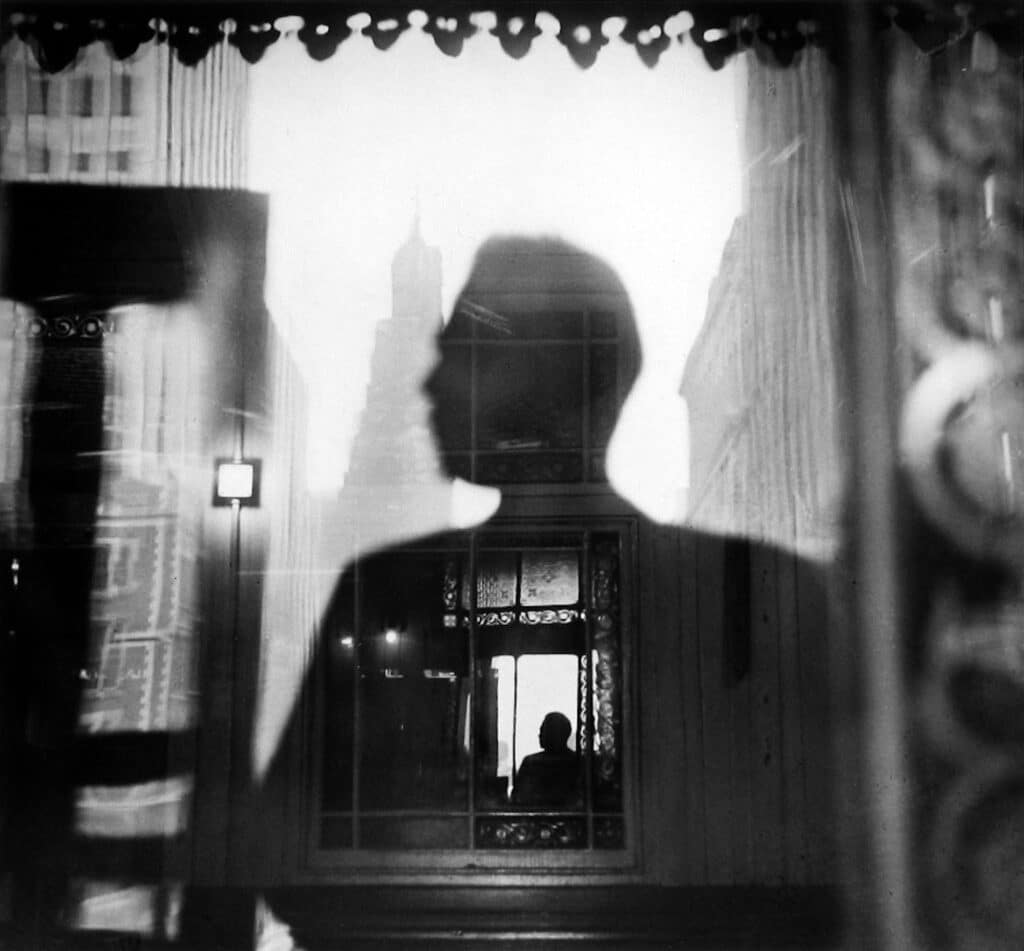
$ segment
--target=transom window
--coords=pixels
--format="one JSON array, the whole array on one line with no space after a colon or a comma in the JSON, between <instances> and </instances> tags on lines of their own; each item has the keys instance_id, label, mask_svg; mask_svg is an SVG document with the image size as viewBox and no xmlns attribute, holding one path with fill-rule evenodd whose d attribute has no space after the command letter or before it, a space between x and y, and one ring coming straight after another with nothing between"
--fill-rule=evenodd
<instances>
[{"instance_id":1,"label":"transom window","mask_svg":"<svg viewBox=\"0 0 1024 951\"><path fill-rule=\"evenodd\" d=\"M410 850L498 851L506 855L523 850L623 855L631 839L623 717L629 616L620 581L628 534L625 524L600 528L499 528L447 534L358 562L342 581L325 632L330 641L324 666L317 845L320 851Z\"/></svg>"}]
</instances>

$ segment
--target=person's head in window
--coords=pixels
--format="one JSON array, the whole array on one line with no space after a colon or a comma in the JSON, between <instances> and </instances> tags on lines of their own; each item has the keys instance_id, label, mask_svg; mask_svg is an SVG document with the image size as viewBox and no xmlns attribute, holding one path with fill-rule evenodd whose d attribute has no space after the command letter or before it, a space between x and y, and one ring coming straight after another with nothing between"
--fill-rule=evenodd
<instances>
[{"instance_id":1,"label":"person's head in window","mask_svg":"<svg viewBox=\"0 0 1024 951\"><path fill-rule=\"evenodd\" d=\"M568 742L572 732L572 726L569 720L564 714L557 712L551 712L545 716L540 728L538 738L542 750L551 753L569 753Z\"/></svg>"},{"instance_id":2,"label":"person's head in window","mask_svg":"<svg viewBox=\"0 0 1024 951\"><path fill-rule=\"evenodd\" d=\"M623 400L639 371L639 341L631 307L622 281L604 261L556 238L504 237L491 239L482 246L439 339L440 359L423 386L431 404L431 419L444 465L450 475L486 485L537 483L587 484L605 482L603 458Z\"/></svg>"},{"instance_id":3,"label":"person's head in window","mask_svg":"<svg viewBox=\"0 0 1024 951\"><path fill-rule=\"evenodd\" d=\"M538 738L542 751L525 757L516 775L512 801L519 806L561 809L573 808L580 802L580 774L578 757L567 745L572 732L571 722L564 714L554 711L546 715L540 727Z\"/></svg>"}]
</instances>

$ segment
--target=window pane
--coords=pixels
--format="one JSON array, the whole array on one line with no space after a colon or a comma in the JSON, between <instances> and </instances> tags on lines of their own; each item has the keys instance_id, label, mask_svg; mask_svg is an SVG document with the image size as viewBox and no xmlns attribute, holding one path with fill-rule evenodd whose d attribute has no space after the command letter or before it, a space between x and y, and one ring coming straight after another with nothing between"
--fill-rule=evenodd
<instances>
[{"instance_id":1,"label":"window pane","mask_svg":"<svg viewBox=\"0 0 1024 951\"><path fill-rule=\"evenodd\" d=\"M577 553L539 550L523 552L522 564L521 605L529 606L572 605L579 601L579 562Z\"/></svg>"},{"instance_id":2,"label":"window pane","mask_svg":"<svg viewBox=\"0 0 1024 951\"><path fill-rule=\"evenodd\" d=\"M583 458L579 451L551 453L543 453L506 451L499 453L479 453L476 462L475 480L484 484L578 483L583 481Z\"/></svg>"},{"instance_id":3,"label":"window pane","mask_svg":"<svg viewBox=\"0 0 1024 951\"><path fill-rule=\"evenodd\" d=\"M352 576L348 575L343 581L332 614L332 618L325 630L326 648L326 661L324 675L325 704L322 775L322 804L326 811L344 811L352 808L353 778L352 774L355 709L354 700L356 644L356 627L354 613L354 586Z\"/></svg>"},{"instance_id":4,"label":"window pane","mask_svg":"<svg viewBox=\"0 0 1024 951\"><path fill-rule=\"evenodd\" d=\"M477 379L488 381L488 385L478 387L477 430L479 449L507 451L565 449L581 447L582 347L570 345L503 346L479 344L477 355Z\"/></svg>"},{"instance_id":5,"label":"window pane","mask_svg":"<svg viewBox=\"0 0 1024 951\"><path fill-rule=\"evenodd\" d=\"M47 115L49 104L50 82L47 76L30 76L28 80L28 94L27 109L29 115Z\"/></svg>"},{"instance_id":6,"label":"window pane","mask_svg":"<svg viewBox=\"0 0 1024 951\"><path fill-rule=\"evenodd\" d=\"M480 552L477 558L477 609L512 607L517 601L517 583L518 560L516 552ZM470 606L468 601L469 585L463 584L463 608L468 610Z\"/></svg>"},{"instance_id":7,"label":"window pane","mask_svg":"<svg viewBox=\"0 0 1024 951\"><path fill-rule=\"evenodd\" d=\"M88 117L93 115L93 105L94 83L92 76L82 76L73 81L73 98L72 109L75 116Z\"/></svg>"},{"instance_id":8,"label":"window pane","mask_svg":"<svg viewBox=\"0 0 1024 951\"><path fill-rule=\"evenodd\" d=\"M130 74L120 74L116 79L113 85L113 93L112 114L120 116L130 116L132 112L132 78Z\"/></svg>"},{"instance_id":9,"label":"window pane","mask_svg":"<svg viewBox=\"0 0 1024 951\"><path fill-rule=\"evenodd\" d=\"M590 410L591 442L593 446L598 447L607 445L619 414L618 381L618 364L619 354L618 347L612 343L591 346L590 355Z\"/></svg>"},{"instance_id":10,"label":"window pane","mask_svg":"<svg viewBox=\"0 0 1024 951\"><path fill-rule=\"evenodd\" d=\"M572 732L567 742L569 750L576 751L577 671L578 661L575 655L529 655L518 658L518 695L515 741L515 754L517 775L525 756L541 751L539 732L543 719L550 713L555 712L563 714L572 726Z\"/></svg>"},{"instance_id":11,"label":"window pane","mask_svg":"<svg viewBox=\"0 0 1024 951\"><path fill-rule=\"evenodd\" d=\"M466 681L461 678L453 680L373 673L361 681L362 716L360 774L360 800L368 809L466 808L468 756L465 747L465 720L468 703Z\"/></svg>"},{"instance_id":12,"label":"window pane","mask_svg":"<svg viewBox=\"0 0 1024 951\"><path fill-rule=\"evenodd\" d=\"M455 849L468 847L468 820L464 817L427 816L423 817L362 817L360 824L360 844L364 849Z\"/></svg>"},{"instance_id":13,"label":"window pane","mask_svg":"<svg viewBox=\"0 0 1024 951\"><path fill-rule=\"evenodd\" d=\"M362 809L466 808L468 762L467 721L469 706L468 654L465 628L445 624L447 564L454 556L438 552L396 552L370 560L361 571L358 642L360 725L360 801Z\"/></svg>"}]
</instances>

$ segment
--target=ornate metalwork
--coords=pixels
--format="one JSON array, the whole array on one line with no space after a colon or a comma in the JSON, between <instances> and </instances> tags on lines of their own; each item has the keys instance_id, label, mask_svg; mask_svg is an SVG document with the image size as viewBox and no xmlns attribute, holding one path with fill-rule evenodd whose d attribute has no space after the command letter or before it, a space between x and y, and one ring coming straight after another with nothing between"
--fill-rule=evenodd
<instances>
[{"instance_id":1,"label":"ornate metalwork","mask_svg":"<svg viewBox=\"0 0 1024 951\"><path fill-rule=\"evenodd\" d=\"M579 658L577 692L577 750L582 753L589 748L591 733L591 717L590 713L591 701L589 690L589 670L590 658L585 654L581 654Z\"/></svg>"},{"instance_id":2,"label":"ornate metalwork","mask_svg":"<svg viewBox=\"0 0 1024 951\"><path fill-rule=\"evenodd\" d=\"M552 624L565 624L580 620L583 616L583 612L578 609L560 609L524 610L519 612L518 618L520 622L529 625Z\"/></svg>"},{"instance_id":3,"label":"ornate metalwork","mask_svg":"<svg viewBox=\"0 0 1024 951\"><path fill-rule=\"evenodd\" d=\"M28 337L38 339L67 340L98 340L114 330L114 322L106 311L69 311L60 313L42 314L33 312L21 314L15 332Z\"/></svg>"},{"instance_id":4,"label":"ornate metalwork","mask_svg":"<svg viewBox=\"0 0 1024 951\"><path fill-rule=\"evenodd\" d=\"M593 693L596 745L593 760L593 801L596 809L621 809L621 674L618 573L619 563L617 537L599 537L595 539L591 556L591 600L596 610L592 618L593 668Z\"/></svg>"},{"instance_id":5,"label":"ornate metalwork","mask_svg":"<svg viewBox=\"0 0 1024 951\"><path fill-rule=\"evenodd\" d=\"M453 556L445 559L442 600L446 612L452 612L456 611L458 604L459 576L459 567L457 558Z\"/></svg>"},{"instance_id":6,"label":"ornate metalwork","mask_svg":"<svg viewBox=\"0 0 1024 951\"><path fill-rule=\"evenodd\" d=\"M921 908L933 944L954 948L1012 949L1024 945L1024 920L1019 907L1019 870L1024 860L1024 754L1022 750L1024 707L1024 519L1020 491L1024 410L1024 324L1020 308L1020 285L1024 269L1024 132L1019 65L1006 60L990 38L974 36L971 69L963 70L963 50L955 48L921 67L919 60L904 56L891 80L893 119L905 169L896 204L900 317L905 335L926 367L908 393L900 433L905 469L923 520L914 537L930 569L918 582L914 669L919 674L913 690L924 741L915 778L921 795L917 824L929 842Z\"/></svg>"},{"instance_id":7,"label":"ornate metalwork","mask_svg":"<svg viewBox=\"0 0 1024 951\"><path fill-rule=\"evenodd\" d=\"M581 817L540 816L479 817L476 826L476 839L478 847L501 849L576 849L585 848L587 844L587 834L586 821Z\"/></svg>"},{"instance_id":8,"label":"ornate metalwork","mask_svg":"<svg viewBox=\"0 0 1024 951\"><path fill-rule=\"evenodd\" d=\"M545 624L567 624L583 619L584 612L577 609L545 609L541 610L497 611L477 612L477 624L481 626L508 626L514 623L520 623L533 626Z\"/></svg>"},{"instance_id":9,"label":"ornate metalwork","mask_svg":"<svg viewBox=\"0 0 1024 951\"><path fill-rule=\"evenodd\" d=\"M622 816L597 816L594 820L594 848L609 849L620 849L625 847L625 825Z\"/></svg>"},{"instance_id":10,"label":"ornate metalwork","mask_svg":"<svg viewBox=\"0 0 1024 951\"><path fill-rule=\"evenodd\" d=\"M673 43L691 42L700 47L708 64L716 69L739 50L751 48L785 66L808 45L830 46L835 35L836 5L815 3L771 4L755 1L722 4L719 0L698 0L684 5L677 0L649 0L644 4L577 3L571 0L526 0L478 8L496 10L489 20L476 17L474 4L434 4L403 0L378 7L346 0L326 4L312 0L272 0L255 6L226 1L198 5L181 4L161 7L157 17L143 4L114 8L108 5L55 4L43 7L35 0L7 4L0 32L0 42L15 34L30 43L43 69L56 73L74 61L79 50L98 40L108 42L118 59L131 55L148 39L169 44L181 62L192 66L226 38L249 63L256 63L280 36L292 30L314 60L326 60L355 32L370 39L378 49L387 50L411 27L427 33L444 55L458 56L468 38L484 32L496 37L508 56L523 58L542 31L541 16L556 20L556 38L581 69L593 65L601 49L615 42L630 44L646 66L653 67ZM932 11L930 17L914 16L919 4L903 3L879 8L895 11L895 22L925 43L938 30L952 31L964 21L960 5ZM969 6L975 23L993 22L993 36L1013 32L998 28L1008 19L1005 6L977 3ZM880 28L892 21L892 13L878 17ZM610 17L622 20L611 28Z\"/></svg>"},{"instance_id":11,"label":"ornate metalwork","mask_svg":"<svg viewBox=\"0 0 1024 951\"><path fill-rule=\"evenodd\" d=\"M516 621L518 615L513 611L487 611L477 613L477 624L484 627L505 626L510 625Z\"/></svg>"}]
</instances>

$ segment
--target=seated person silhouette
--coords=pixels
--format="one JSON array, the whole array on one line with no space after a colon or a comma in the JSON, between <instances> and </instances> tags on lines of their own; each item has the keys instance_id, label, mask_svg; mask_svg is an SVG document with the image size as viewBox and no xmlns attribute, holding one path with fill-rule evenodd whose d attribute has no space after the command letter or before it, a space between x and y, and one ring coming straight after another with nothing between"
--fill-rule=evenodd
<instances>
[{"instance_id":1,"label":"seated person silhouette","mask_svg":"<svg viewBox=\"0 0 1024 951\"><path fill-rule=\"evenodd\" d=\"M569 719L558 711L546 714L539 731L539 741L542 751L525 757L517 774L512 798L516 805L527 807L554 808L571 808L576 804L579 796L579 761L576 753L568 748L568 742L572 729Z\"/></svg>"}]
</instances>

